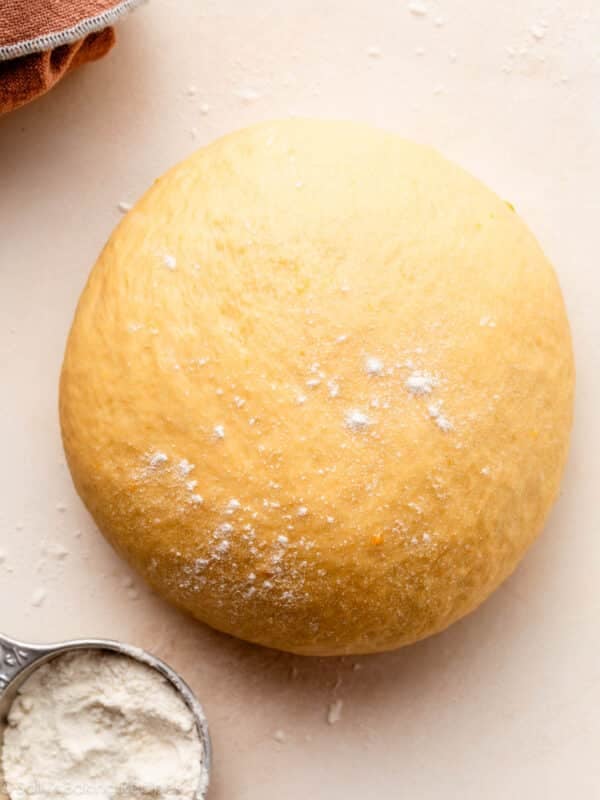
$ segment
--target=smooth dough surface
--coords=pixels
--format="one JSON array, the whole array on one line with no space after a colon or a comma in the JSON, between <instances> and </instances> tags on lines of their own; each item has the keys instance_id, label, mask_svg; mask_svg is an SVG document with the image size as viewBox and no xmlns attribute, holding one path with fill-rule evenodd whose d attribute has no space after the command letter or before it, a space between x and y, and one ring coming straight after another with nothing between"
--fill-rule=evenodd
<instances>
[{"instance_id":1,"label":"smooth dough surface","mask_svg":"<svg viewBox=\"0 0 600 800\"><path fill-rule=\"evenodd\" d=\"M93 270L78 307L63 365L60 408L64 443L76 488L108 540L165 598L218 629L260 644L304 654L363 653L396 648L437 632L478 606L512 571L541 528L559 487L571 424L574 372L568 323L556 277L536 241L510 205L430 149L355 123L293 120L260 125L229 136L199 151L160 178L117 227Z\"/></svg>"}]
</instances>

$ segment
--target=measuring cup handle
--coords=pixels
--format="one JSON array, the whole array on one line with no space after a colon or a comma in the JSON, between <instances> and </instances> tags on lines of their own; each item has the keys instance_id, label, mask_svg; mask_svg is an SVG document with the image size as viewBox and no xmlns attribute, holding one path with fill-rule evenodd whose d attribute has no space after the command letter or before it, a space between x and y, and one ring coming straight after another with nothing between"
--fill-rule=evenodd
<instances>
[{"instance_id":1,"label":"measuring cup handle","mask_svg":"<svg viewBox=\"0 0 600 800\"><path fill-rule=\"evenodd\" d=\"M0 633L0 695L19 672L25 669L42 655L47 652L50 648L23 643L12 639Z\"/></svg>"}]
</instances>

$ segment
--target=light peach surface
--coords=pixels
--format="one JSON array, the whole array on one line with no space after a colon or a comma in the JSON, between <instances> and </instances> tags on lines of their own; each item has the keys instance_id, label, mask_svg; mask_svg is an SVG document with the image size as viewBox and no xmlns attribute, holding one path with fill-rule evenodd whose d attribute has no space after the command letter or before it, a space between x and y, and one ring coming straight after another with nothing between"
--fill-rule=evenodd
<instances>
[{"instance_id":1,"label":"light peach surface","mask_svg":"<svg viewBox=\"0 0 600 800\"><path fill-rule=\"evenodd\" d=\"M511 797L558 800L566 795L593 799L600 791L600 625L600 507L597 487L600 476L599 281L596 264L600 243L600 10L594 0L570 4L547 0L485 4L470 0L351 0L271 2L156 0L119 26L120 43L105 61L81 70L40 101L0 121L0 359L1 381L0 630L10 635L40 641L79 636L112 636L146 647L181 671L204 703L212 729L215 758L211 799L392 798L498 800ZM78 296L101 246L119 218L118 202L131 202L166 168L215 136L255 121L294 114L362 119L434 145L514 202L557 268L571 320L578 371L576 417L570 461L560 499L545 532L514 576L477 612L436 638L385 656L321 660L282 655L228 639L177 614L139 583L94 529L73 490L61 450L57 412L57 382L65 339Z\"/></svg>"}]
</instances>

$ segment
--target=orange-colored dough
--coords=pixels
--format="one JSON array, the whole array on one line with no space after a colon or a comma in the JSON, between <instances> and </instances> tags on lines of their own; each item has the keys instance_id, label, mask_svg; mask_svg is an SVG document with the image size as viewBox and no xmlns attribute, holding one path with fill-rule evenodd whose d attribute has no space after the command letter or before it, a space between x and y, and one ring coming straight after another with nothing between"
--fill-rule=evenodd
<instances>
[{"instance_id":1,"label":"orange-colored dough","mask_svg":"<svg viewBox=\"0 0 600 800\"><path fill-rule=\"evenodd\" d=\"M160 178L120 224L99 258L80 302L68 343L61 382L61 418L65 447L76 488L108 540L164 597L216 628L261 644L305 654L363 653L394 648L433 634L478 606L511 572L540 530L558 490L571 425L574 373L569 328L555 274L534 238L511 207L466 173L429 149L356 123L295 120L265 124L233 134L201 150Z\"/></svg>"}]
</instances>

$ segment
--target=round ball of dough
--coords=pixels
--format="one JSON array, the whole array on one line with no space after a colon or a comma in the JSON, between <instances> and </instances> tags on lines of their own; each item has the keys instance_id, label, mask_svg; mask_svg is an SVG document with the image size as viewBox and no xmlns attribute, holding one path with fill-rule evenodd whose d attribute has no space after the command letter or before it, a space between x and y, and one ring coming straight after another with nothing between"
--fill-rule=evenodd
<instances>
[{"instance_id":1,"label":"round ball of dough","mask_svg":"<svg viewBox=\"0 0 600 800\"><path fill-rule=\"evenodd\" d=\"M97 263L81 298L66 350L61 386L61 415L64 443L76 488L109 542L168 600L219 630L265 645L304 654L364 653L396 648L435 633L474 609L510 574L542 526L558 488L569 442L574 376L569 329L557 280L539 245L511 207L470 176L429 149L365 126L343 122L291 121L259 125L227 137L199 151L158 180L115 230Z\"/></svg>"}]
</instances>

